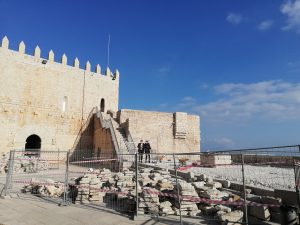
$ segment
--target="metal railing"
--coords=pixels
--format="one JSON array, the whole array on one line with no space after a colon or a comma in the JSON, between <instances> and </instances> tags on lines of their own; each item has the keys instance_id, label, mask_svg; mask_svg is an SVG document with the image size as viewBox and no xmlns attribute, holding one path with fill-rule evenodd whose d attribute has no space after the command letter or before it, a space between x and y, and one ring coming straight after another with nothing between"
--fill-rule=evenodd
<instances>
[{"instance_id":1,"label":"metal railing","mask_svg":"<svg viewBox=\"0 0 300 225\"><path fill-rule=\"evenodd\" d=\"M130 131L128 131L127 137L129 145L128 149L129 153L133 154L137 152L136 151L137 149L133 139L131 135Z\"/></svg>"}]
</instances>

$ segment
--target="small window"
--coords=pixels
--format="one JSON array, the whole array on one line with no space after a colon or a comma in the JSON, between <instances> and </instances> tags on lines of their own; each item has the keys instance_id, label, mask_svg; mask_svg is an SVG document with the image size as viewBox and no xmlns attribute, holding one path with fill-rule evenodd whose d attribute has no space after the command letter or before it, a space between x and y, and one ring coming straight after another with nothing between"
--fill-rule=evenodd
<instances>
[{"instance_id":1,"label":"small window","mask_svg":"<svg viewBox=\"0 0 300 225\"><path fill-rule=\"evenodd\" d=\"M100 108L101 112L105 112L105 101L102 97L100 104Z\"/></svg>"},{"instance_id":2,"label":"small window","mask_svg":"<svg viewBox=\"0 0 300 225\"><path fill-rule=\"evenodd\" d=\"M68 97L66 96L64 96L62 104L62 112L65 112L67 108L68 102Z\"/></svg>"}]
</instances>

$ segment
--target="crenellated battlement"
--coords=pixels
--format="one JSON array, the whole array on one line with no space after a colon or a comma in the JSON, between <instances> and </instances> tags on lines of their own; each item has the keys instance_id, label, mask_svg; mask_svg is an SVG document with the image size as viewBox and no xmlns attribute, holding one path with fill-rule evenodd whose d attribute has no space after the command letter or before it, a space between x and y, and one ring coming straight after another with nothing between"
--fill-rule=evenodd
<instances>
[{"instance_id":1,"label":"crenellated battlement","mask_svg":"<svg viewBox=\"0 0 300 225\"><path fill-rule=\"evenodd\" d=\"M88 60L85 64L84 70L80 68L80 62L78 58L76 57L73 62L72 65L68 65L68 59L66 54L65 53L61 56L61 60L59 62L55 61L55 55L53 50L49 51L47 59L41 58L41 50L39 46L37 45L34 50L33 55L27 54L26 53L26 46L24 42L22 41L20 42L18 47L18 51L13 50L9 48L9 40L6 35L2 40L0 48L10 50L25 55L30 56L36 59L41 59L42 63L53 62L63 65L61 66L66 66L75 68L79 70L82 70L86 72L90 72L92 74L98 74L103 76L112 77L114 81L115 79L119 79L119 72L117 69L113 74L111 71L109 67L107 67L104 74L101 73L101 68L99 64L96 65L94 71L91 71L91 65L89 61Z\"/></svg>"}]
</instances>

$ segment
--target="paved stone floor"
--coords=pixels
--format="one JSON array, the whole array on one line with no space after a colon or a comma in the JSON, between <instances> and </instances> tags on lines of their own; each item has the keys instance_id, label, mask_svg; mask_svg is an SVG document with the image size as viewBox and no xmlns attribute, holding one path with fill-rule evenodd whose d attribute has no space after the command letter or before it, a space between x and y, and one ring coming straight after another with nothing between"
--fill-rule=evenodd
<instances>
[{"instance_id":1,"label":"paved stone floor","mask_svg":"<svg viewBox=\"0 0 300 225\"><path fill-rule=\"evenodd\" d=\"M141 216L137 220L133 220L128 216L122 215L112 210L104 208L102 209L72 205L73 206L58 206L57 203L33 197L27 198L21 197L23 198L0 199L0 225L99 225L116 225L114 224L123 225L131 225L135 224L146 225L179 224L179 217L161 217L158 219ZM205 221L200 219L196 219L192 221L187 218L184 218L184 224L217 224L210 221Z\"/></svg>"}]
</instances>

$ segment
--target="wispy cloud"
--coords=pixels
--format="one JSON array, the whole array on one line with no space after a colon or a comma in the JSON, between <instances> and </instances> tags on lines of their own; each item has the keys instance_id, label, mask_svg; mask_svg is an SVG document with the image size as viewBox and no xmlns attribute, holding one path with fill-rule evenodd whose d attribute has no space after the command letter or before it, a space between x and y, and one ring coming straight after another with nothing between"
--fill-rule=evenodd
<instances>
[{"instance_id":1,"label":"wispy cloud","mask_svg":"<svg viewBox=\"0 0 300 225\"><path fill-rule=\"evenodd\" d=\"M158 71L160 73L165 73L163 74L168 73L169 73L171 69L170 68L169 66L163 66L159 68Z\"/></svg>"},{"instance_id":2,"label":"wispy cloud","mask_svg":"<svg viewBox=\"0 0 300 225\"><path fill-rule=\"evenodd\" d=\"M270 80L272 81L267 81L249 84L235 83L227 83L220 85L214 86L214 92L218 99L214 101L204 104L194 104L192 111L200 114L204 118L209 121L220 122L226 121L227 122L231 122L235 121L244 122L253 118L275 119L280 120L300 119L300 83L290 83L279 80Z\"/></svg>"},{"instance_id":3,"label":"wispy cloud","mask_svg":"<svg viewBox=\"0 0 300 225\"><path fill-rule=\"evenodd\" d=\"M168 65L162 65L162 66L157 68L155 72L155 76L159 79L161 80L165 80L169 75L171 71L171 67Z\"/></svg>"},{"instance_id":4,"label":"wispy cloud","mask_svg":"<svg viewBox=\"0 0 300 225\"><path fill-rule=\"evenodd\" d=\"M281 12L285 15L287 16L286 25L281 29L286 30L292 30L292 29L296 30L297 33L300 33L300 0L289 0L282 4L281 7Z\"/></svg>"},{"instance_id":5,"label":"wispy cloud","mask_svg":"<svg viewBox=\"0 0 300 225\"><path fill-rule=\"evenodd\" d=\"M200 83L200 89L205 90L209 89L210 86L206 83L202 83L201 85Z\"/></svg>"},{"instance_id":6,"label":"wispy cloud","mask_svg":"<svg viewBox=\"0 0 300 225\"><path fill-rule=\"evenodd\" d=\"M170 105L167 103L161 103L160 105L159 103L159 108L166 108Z\"/></svg>"},{"instance_id":7,"label":"wispy cloud","mask_svg":"<svg viewBox=\"0 0 300 225\"><path fill-rule=\"evenodd\" d=\"M242 22L243 18L244 17L240 14L234 13L229 13L226 18L226 20L230 23L234 24L238 24Z\"/></svg>"},{"instance_id":8,"label":"wispy cloud","mask_svg":"<svg viewBox=\"0 0 300 225\"><path fill-rule=\"evenodd\" d=\"M180 103L177 104L174 110L176 111L180 111L182 110L186 111L190 111L191 108L195 106L196 106L197 100L194 98L190 96L187 96L182 99L181 99Z\"/></svg>"},{"instance_id":9,"label":"wispy cloud","mask_svg":"<svg viewBox=\"0 0 300 225\"><path fill-rule=\"evenodd\" d=\"M287 66L288 68L287 72L292 73L298 73L296 74L300 73L300 60L298 61L292 61L288 62Z\"/></svg>"},{"instance_id":10,"label":"wispy cloud","mask_svg":"<svg viewBox=\"0 0 300 225\"><path fill-rule=\"evenodd\" d=\"M195 102L196 100L196 99L190 96L187 96L182 99L184 102Z\"/></svg>"},{"instance_id":11,"label":"wispy cloud","mask_svg":"<svg viewBox=\"0 0 300 225\"><path fill-rule=\"evenodd\" d=\"M258 26L258 29L262 31L263 31L267 30L271 28L274 22L273 20L264 20L266 21L262 21Z\"/></svg>"}]
</instances>

